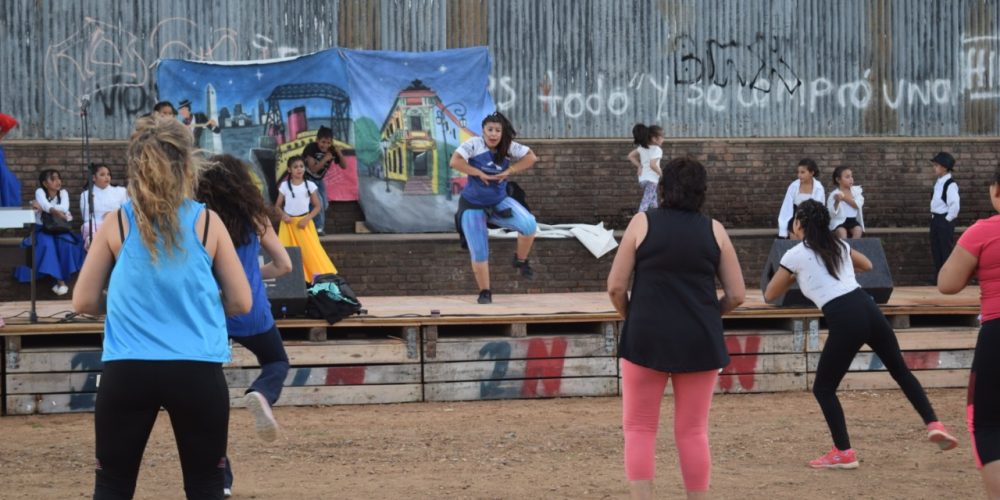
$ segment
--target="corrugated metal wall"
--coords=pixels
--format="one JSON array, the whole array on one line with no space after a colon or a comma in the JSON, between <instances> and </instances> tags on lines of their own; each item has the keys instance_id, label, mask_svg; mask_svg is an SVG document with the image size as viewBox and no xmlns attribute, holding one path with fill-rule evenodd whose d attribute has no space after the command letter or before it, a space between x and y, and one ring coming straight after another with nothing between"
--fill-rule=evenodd
<instances>
[{"instance_id":1,"label":"corrugated metal wall","mask_svg":"<svg viewBox=\"0 0 1000 500\"><path fill-rule=\"evenodd\" d=\"M495 64L490 85L499 107L511 116L522 137L549 138L626 137L635 121L660 123L671 137L807 136L943 136L998 135L1000 125L1000 0L839 0L491 0L215 0L139 0L134 2L61 0L5 0L0 5L0 110L21 118L20 138L65 138L82 136L81 101L90 99L91 136L104 139L124 139L134 117L148 110L156 100L155 63L161 57L224 61L273 58L306 53L335 46L389 50L428 50L488 44Z\"/></svg>"}]
</instances>

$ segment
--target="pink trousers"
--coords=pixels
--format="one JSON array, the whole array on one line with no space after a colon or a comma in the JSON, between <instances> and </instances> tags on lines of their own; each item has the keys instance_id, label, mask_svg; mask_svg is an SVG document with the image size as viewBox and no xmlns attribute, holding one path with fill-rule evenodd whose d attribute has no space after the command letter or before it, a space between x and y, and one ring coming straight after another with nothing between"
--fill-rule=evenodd
<instances>
[{"instance_id":1,"label":"pink trousers","mask_svg":"<svg viewBox=\"0 0 1000 500\"><path fill-rule=\"evenodd\" d=\"M680 458L680 466L686 490L690 492L708 491L710 482L711 462L707 430L709 412L713 393L718 377L718 370L680 373L668 373L642 367L622 358L621 363L622 379L623 425L625 444L625 471L628 480L653 480L655 473L655 451L661 404L668 379L673 378L674 412L674 435Z\"/></svg>"}]
</instances>

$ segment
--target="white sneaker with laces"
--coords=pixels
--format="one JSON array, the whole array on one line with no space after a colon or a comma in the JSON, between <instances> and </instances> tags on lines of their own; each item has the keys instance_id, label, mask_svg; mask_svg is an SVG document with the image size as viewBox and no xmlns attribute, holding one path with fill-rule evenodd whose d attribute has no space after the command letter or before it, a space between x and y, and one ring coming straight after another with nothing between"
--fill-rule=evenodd
<instances>
[{"instance_id":1,"label":"white sneaker with laces","mask_svg":"<svg viewBox=\"0 0 1000 500\"><path fill-rule=\"evenodd\" d=\"M261 439L267 442L273 442L277 437L278 425L273 415L270 404L260 392L252 391L245 395L243 399L248 409L253 415L255 419L256 432Z\"/></svg>"},{"instance_id":2,"label":"white sneaker with laces","mask_svg":"<svg viewBox=\"0 0 1000 500\"><path fill-rule=\"evenodd\" d=\"M227 498L231 497L232 496L232 492L231 488L224 488L223 493L224 497Z\"/></svg>"},{"instance_id":3,"label":"white sneaker with laces","mask_svg":"<svg viewBox=\"0 0 1000 500\"><path fill-rule=\"evenodd\" d=\"M52 287L52 291L57 295L61 296L66 294L69 290L68 286L64 285L61 285L57 283L57 284Z\"/></svg>"}]
</instances>

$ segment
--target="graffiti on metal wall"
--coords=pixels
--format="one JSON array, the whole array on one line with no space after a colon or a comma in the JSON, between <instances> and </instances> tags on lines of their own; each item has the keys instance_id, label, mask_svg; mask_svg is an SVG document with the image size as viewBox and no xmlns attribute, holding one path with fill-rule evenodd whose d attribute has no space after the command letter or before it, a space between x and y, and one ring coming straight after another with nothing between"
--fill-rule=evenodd
<instances>
[{"instance_id":1,"label":"graffiti on metal wall","mask_svg":"<svg viewBox=\"0 0 1000 500\"><path fill-rule=\"evenodd\" d=\"M119 115L132 116L148 112L157 99L154 80L155 66L160 59L170 58L203 61L228 61L244 59L264 59L299 55L299 49L280 44L271 38L258 33L244 38L233 28L209 28L187 18L175 17L160 21L147 33L136 33L92 17L87 17L79 29L65 39L50 44L45 51L44 78L48 98L59 110L74 112L89 104L93 106L93 112L108 116Z\"/></svg>"},{"instance_id":2,"label":"graffiti on metal wall","mask_svg":"<svg viewBox=\"0 0 1000 500\"><path fill-rule=\"evenodd\" d=\"M831 107L861 111L878 105L891 109L957 105L963 101L1000 100L1000 53L996 48L1000 35L961 38L961 51L954 57L956 69L934 77L902 76L878 85L870 68L862 69L854 78L837 80L823 75L806 77L781 48L791 43L776 36L758 35L748 43L734 39L709 39L701 44L686 33L673 37L663 75L640 71L616 75L596 69L593 78L584 79L547 70L539 82L522 84L508 75L491 76L490 89L501 112L535 105L547 116L574 119L586 116L620 116L655 106L657 117L666 117L677 103L723 113L736 109L796 106L812 113ZM517 89L535 89L535 94L526 99ZM651 91L655 102L650 103L646 97Z\"/></svg>"}]
</instances>

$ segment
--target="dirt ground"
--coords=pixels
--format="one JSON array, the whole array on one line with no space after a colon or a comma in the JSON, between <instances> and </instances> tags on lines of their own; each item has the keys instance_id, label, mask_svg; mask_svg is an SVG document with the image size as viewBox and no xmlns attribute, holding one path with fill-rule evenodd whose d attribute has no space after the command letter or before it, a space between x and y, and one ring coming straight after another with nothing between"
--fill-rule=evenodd
<instances>
[{"instance_id":1,"label":"dirt ground","mask_svg":"<svg viewBox=\"0 0 1000 500\"><path fill-rule=\"evenodd\" d=\"M284 428L277 443L265 444L254 436L252 420L244 409L232 410L229 444L236 477L233 498L276 499L364 498L615 498L628 498L622 463L622 440L619 397L453 403L420 403L389 405L277 408L275 414ZM713 497L727 499L865 498L870 499L983 498L964 426L964 389L930 390L930 397L941 419L961 438L959 449L944 453L926 441L922 424L899 390L840 393L862 467L853 471L818 471L807 468L805 462L828 450L831 441L817 405L809 393L719 395L714 399L710 431L713 460ZM52 499L89 498L93 488L93 441L92 414L0 418L0 466L4 479L0 498ZM179 464L167 416L161 413L146 451L136 498L144 499L183 498ZM665 399L658 448L657 496L678 499L684 495L671 430L672 401Z\"/></svg>"}]
</instances>

